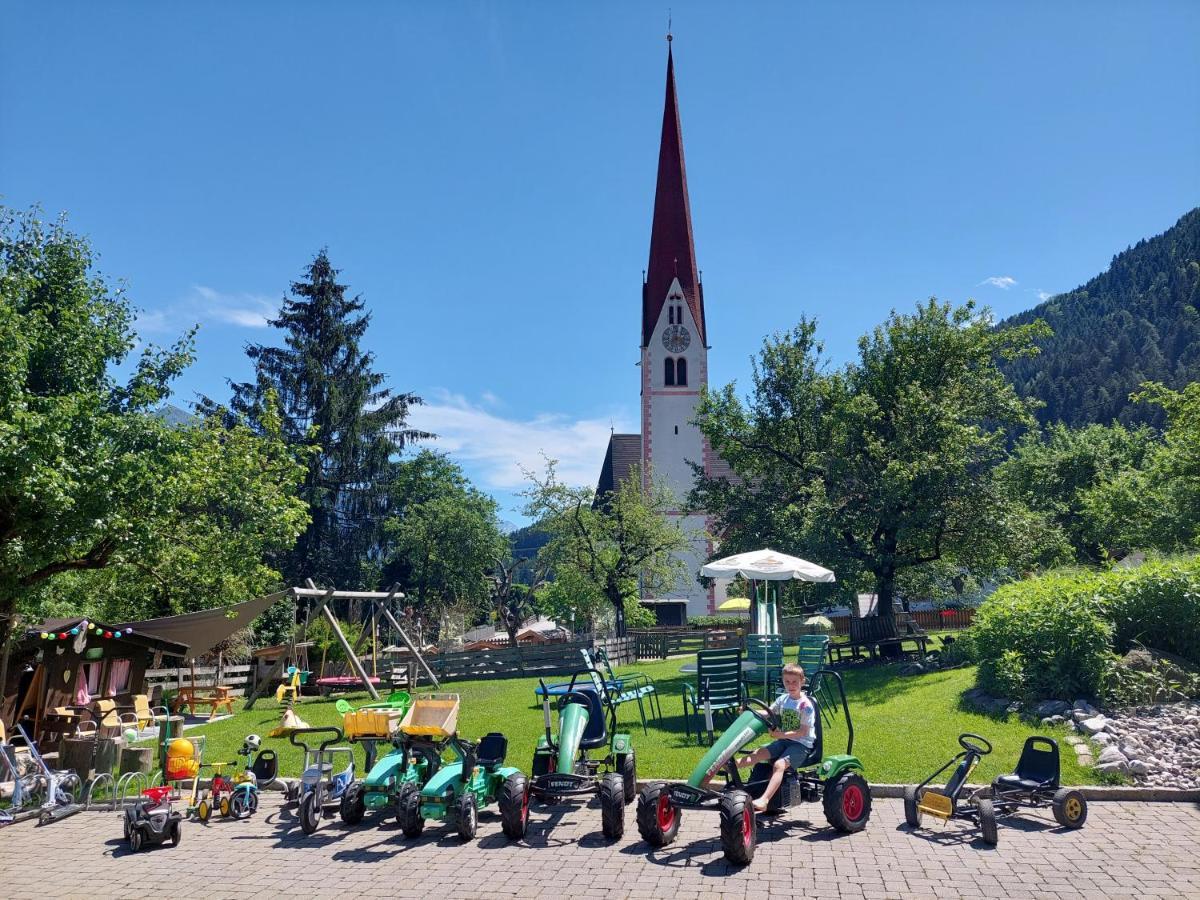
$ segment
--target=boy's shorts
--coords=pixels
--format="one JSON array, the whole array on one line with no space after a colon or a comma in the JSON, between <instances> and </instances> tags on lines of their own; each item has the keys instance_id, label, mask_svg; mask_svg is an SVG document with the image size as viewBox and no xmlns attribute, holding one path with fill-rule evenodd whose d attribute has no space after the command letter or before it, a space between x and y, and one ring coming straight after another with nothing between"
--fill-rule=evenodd
<instances>
[{"instance_id":1,"label":"boy's shorts","mask_svg":"<svg viewBox=\"0 0 1200 900\"><path fill-rule=\"evenodd\" d=\"M803 765L808 759L811 748L800 742L786 739L774 739L764 748L768 751L772 762L782 757L786 756L793 767Z\"/></svg>"}]
</instances>

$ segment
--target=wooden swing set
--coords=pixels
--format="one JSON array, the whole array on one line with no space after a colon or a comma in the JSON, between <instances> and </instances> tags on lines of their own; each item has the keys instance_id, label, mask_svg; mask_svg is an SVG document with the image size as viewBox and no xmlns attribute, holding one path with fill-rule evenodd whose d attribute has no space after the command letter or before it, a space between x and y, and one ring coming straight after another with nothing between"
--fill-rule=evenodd
<instances>
[{"instance_id":1,"label":"wooden swing set","mask_svg":"<svg viewBox=\"0 0 1200 900\"><path fill-rule=\"evenodd\" d=\"M297 602L304 601L305 609L299 637L293 628L288 654L280 654L265 677L256 683L244 707L250 710L258 698L269 691L271 685L285 676L285 663L291 662L283 693L291 693L293 700L297 698L302 680L301 672L308 670L307 629L313 615L324 616L341 647L353 672L353 677L338 680L338 686L348 686L359 682L375 701L381 697L376 687L380 625L384 622L392 628L435 688L439 686L438 680L395 616L391 608L395 601L405 597L396 584L387 592L342 591L317 588L311 578L306 580L306 587L292 587L290 592ZM333 603L340 600L370 602L370 616L353 647L347 639L332 608ZM371 654L372 674L368 675L360 656L367 638L372 640ZM325 659L323 650L321 665L323 674Z\"/></svg>"}]
</instances>

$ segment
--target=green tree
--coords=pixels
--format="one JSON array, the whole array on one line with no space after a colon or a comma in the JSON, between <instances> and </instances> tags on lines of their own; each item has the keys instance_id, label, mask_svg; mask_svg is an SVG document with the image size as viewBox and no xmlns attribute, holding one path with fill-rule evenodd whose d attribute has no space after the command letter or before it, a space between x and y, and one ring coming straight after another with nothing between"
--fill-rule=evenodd
<instances>
[{"instance_id":1,"label":"green tree","mask_svg":"<svg viewBox=\"0 0 1200 900\"><path fill-rule=\"evenodd\" d=\"M268 557L290 548L308 520L307 506L295 494L305 469L280 437L278 415L264 416L265 431L259 434L245 425L227 427L214 418L172 428L163 435L159 446L164 470L157 518L152 532L137 544L114 551L108 566L99 571L70 573L55 581L50 595L57 610L66 615L86 613L107 620L163 616L236 603L269 592L279 584L280 574L267 563Z\"/></svg>"},{"instance_id":2,"label":"green tree","mask_svg":"<svg viewBox=\"0 0 1200 900\"><path fill-rule=\"evenodd\" d=\"M1000 492L1059 529L1078 562L1098 563L1117 545L1111 523L1096 515L1095 490L1128 470L1141 470L1147 465L1150 453L1157 443L1153 430L1146 427L1129 429L1119 424L1105 426L1093 424L1076 430L1056 422L1042 432L1034 430L1023 435L1010 456L997 467L996 474Z\"/></svg>"},{"instance_id":3,"label":"green tree","mask_svg":"<svg viewBox=\"0 0 1200 900\"><path fill-rule=\"evenodd\" d=\"M767 542L827 561L851 584L864 580L876 589L882 614L890 616L897 580L904 571L946 559L975 570L1007 564L1013 547L1007 527L1008 508L994 489L991 469L1004 454L1005 428L1029 424L1032 417L999 370L996 362L1028 353L1045 326L1036 323L999 332L992 329L986 310L978 313L972 303L957 308L931 300L912 315L894 314L859 341L859 359L834 372L828 368L812 322L804 320L789 333L766 338L753 370L754 390L744 403L731 385L701 397L697 421L716 452L729 462L737 480L700 478L691 505L716 511L724 554Z\"/></svg>"},{"instance_id":4,"label":"green tree","mask_svg":"<svg viewBox=\"0 0 1200 900\"><path fill-rule=\"evenodd\" d=\"M422 401L412 393L396 394L384 387L384 376L373 371L374 357L359 346L371 319L359 297L347 298L345 285L337 283L337 273L323 249L306 269L306 280L293 283L279 314L270 324L285 333L282 348L253 344L246 350L255 367L255 382L233 385L232 409L252 421L261 423L266 395L273 391L281 403L283 438L297 450L315 443L320 449L309 457L300 495L308 505L312 519L293 549L277 561L288 582L300 585L304 578L344 588L374 587L383 520L387 517L388 480L393 470L391 457L411 441L433 436L406 426L410 407Z\"/></svg>"},{"instance_id":5,"label":"green tree","mask_svg":"<svg viewBox=\"0 0 1200 900\"><path fill-rule=\"evenodd\" d=\"M146 347L123 384L112 376L134 347L133 312L128 299L95 274L90 246L60 222L47 227L34 213L0 212L0 625L7 629L16 610L35 617L71 602L70 614L98 607L115 619L244 599L273 580L274 573L262 565L263 550L288 547L305 519L303 510L290 494L298 473L295 460L269 431L260 437L241 426L227 430L209 422L179 427L170 426L153 412L169 395L169 384L191 361L191 333L168 350Z\"/></svg>"},{"instance_id":6,"label":"green tree","mask_svg":"<svg viewBox=\"0 0 1200 900\"><path fill-rule=\"evenodd\" d=\"M410 460L399 461L391 488L390 517L385 523L384 572L387 580L402 584L412 606L428 622L437 621L441 613L451 608L468 611L485 609L492 594L491 574L498 560L507 559L509 542L499 527L495 500L473 487L458 466L442 455L425 450Z\"/></svg>"},{"instance_id":7,"label":"green tree","mask_svg":"<svg viewBox=\"0 0 1200 900\"><path fill-rule=\"evenodd\" d=\"M625 634L625 600L630 596L637 597L640 591L653 592L673 586L684 574L684 566L677 554L689 546L689 537L678 524L666 520L665 513L675 505L670 490L653 479L648 490L643 492L641 473L636 469L612 492L598 499L590 488L572 488L558 480L555 460L548 460L543 475L528 473L532 485L524 492L527 502L524 513L537 522L539 528L552 534L540 555L546 570L552 571L555 581L578 587L588 585L586 600L601 596L612 606L618 637ZM562 588L547 588L551 596L560 592Z\"/></svg>"}]
</instances>

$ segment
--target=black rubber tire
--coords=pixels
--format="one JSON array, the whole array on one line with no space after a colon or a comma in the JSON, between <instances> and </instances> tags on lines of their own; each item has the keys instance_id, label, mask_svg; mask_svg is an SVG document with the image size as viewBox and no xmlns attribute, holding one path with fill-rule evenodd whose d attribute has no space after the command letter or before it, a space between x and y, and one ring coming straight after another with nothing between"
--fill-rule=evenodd
<instances>
[{"instance_id":1,"label":"black rubber tire","mask_svg":"<svg viewBox=\"0 0 1200 900\"><path fill-rule=\"evenodd\" d=\"M253 796L253 792L241 790L234 793L230 801L230 813L235 820L240 820L248 818L253 812L255 808Z\"/></svg>"},{"instance_id":2,"label":"black rubber tire","mask_svg":"<svg viewBox=\"0 0 1200 900\"><path fill-rule=\"evenodd\" d=\"M307 835L311 835L317 831L322 815L322 809L318 790L314 789L305 794L301 800L299 808L299 819L302 831Z\"/></svg>"},{"instance_id":3,"label":"black rubber tire","mask_svg":"<svg viewBox=\"0 0 1200 900\"><path fill-rule=\"evenodd\" d=\"M629 752L621 758L620 771L623 780L624 796L626 804L632 804L637 796L637 780L635 751L631 748Z\"/></svg>"},{"instance_id":4,"label":"black rubber tire","mask_svg":"<svg viewBox=\"0 0 1200 900\"><path fill-rule=\"evenodd\" d=\"M683 812L671 802L666 783L654 782L645 786L638 795L636 818L639 833L646 842L653 847L659 848L670 844L677 835Z\"/></svg>"},{"instance_id":5,"label":"black rubber tire","mask_svg":"<svg viewBox=\"0 0 1200 900\"><path fill-rule=\"evenodd\" d=\"M456 804L456 825L458 837L463 843L475 839L478 827L478 807L474 792L468 791L459 798Z\"/></svg>"},{"instance_id":6,"label":"black rubber tire","mask_svg":"<svg viewBox=\"0 0 1200 900\"><path fill-rule=\"evenodd\" d=\"M133 809L127 808L123 817L123 835L125 840L128 841L131 833L131 825L135 818L136 813Z\"/></svg>"},{"instance_id":7,"label":"black rubber tire","mask_svg":"<svg viewBox=\"0 0 1200 900\"><path fill-rule=\"evenodd\" d=\"M1052 803L1052 809L1055 820L1064 827L1074 829L1082 827L1087 820L1088 808L1086 798L1077 790L1070 788L1060 788L1054 795Z\"/></svg>"},{"instance_id":8,"label":"black rubber tire","mask_svg":"<svg viewBox=\"0 0 1200 900\"><path fill-rule=\"evenodd\" d=\"M142 849L144 842L144 837L140 828L135 828L131 830L129 837L129 848L131 852L136 853Z\"/></svg>"},{"instance_id":9,"label":"black rubber tire","mask_svg":"<svg viewBox=\"0 0 1200 900\"><path fill-rule=\"evenodd\" d=\"M340 802L339 815L343 822L348 825L358 825L363 819L365 812L365 803L362 783L355 782L350 785L343 794Z\"/></svg>"},{"instance_id":10,"label":"black rubber tire","mask_svg":"<svg viewBox=\"0 0 1200 900\"><path fill-rule=\"evenodd\" d=\"M528 827L529 797L527 780L524 775L518 772L509 775L502 784L498 793L498 805L501 816L503 833L511 840L519 840L524 838Z\"/></svg>"},{"instance_id":11,"label":"black rubber tire","mask_svg":"<svg viewBox=\"0 0 1200 900\"><path fill-rule=\"evenodd\" d=\"M990 846L995 846L998 842L998 829L995 811L992 799L979 797L974 801L977 806L981 837L984 843Z\"/></svg>"},{"instance_id":12,"label":"black rubber tire","mask_svg":"<svg viewBox=\"0 0 1200 900\"><path fill-rule=\"evenodd\" d=\"M177 847L181 841L181 822L176 821L171 824L169 833L172 846Z\"/></svg>"},{"instance_id":13,"label":"black rubber tire","mask_svg":"<svg viewBox=\"0 0 1200 900\"><path fill-rule=\"evenodd\" d=\"M419 787L412 783L406 783L401 789L396 801L398 822L403 833L408 838L417 838L423 832L425 821L420 815L421 796Z\"/></svg>"},{"instance_id":14,"label":"black rubber tire","mask_svg":"<svg viewBox=\"0 0 1200 900\"><path fill-rule=\"evenodd\" d=\"M825 816L830 825L844 833L856 833L864 829L870 816L872 803L869 785L864 777L856 771L847 771L832 781L827 781L824 788L823 805Z\"/></svg>"},{"instance_id":15,"label":"black rubber tire","mask_svg":"<svg viewBox=\"0 0 1200 900\"><path fill-rule=\"evenodd\" d=\"M922 823L922 814L918 807L919 799L916 786L905 786L903 795L904 811L906 824L912 828L919 828Z\"/></svg>"},{"instance_id":16,"label":"black rubber tire","mask_svg":"<svg viewBox=\"0 0 1200 900\"><path fill-rule=\"evenodd\" d=\"M625 800L623 779L619 773L609 772L601 778L599 786L599 796L602 818L602 831L605 837L611 840L617 840L623 836L625 827Z\"/></svg>"},{"instance_id":17,"label":"black rubber tire","mask_svg":"<svg viewBox=\"0 0 1200 900\"><path fill-rule=\"evenodd\" d=\"M755 851L757 835L757 817L753 807L751 797L744 791L736 790L725 794L720 798L719 809L721 843L726 860L732 864L742 866L751 863Z\"/></svg>"}]
</instances>

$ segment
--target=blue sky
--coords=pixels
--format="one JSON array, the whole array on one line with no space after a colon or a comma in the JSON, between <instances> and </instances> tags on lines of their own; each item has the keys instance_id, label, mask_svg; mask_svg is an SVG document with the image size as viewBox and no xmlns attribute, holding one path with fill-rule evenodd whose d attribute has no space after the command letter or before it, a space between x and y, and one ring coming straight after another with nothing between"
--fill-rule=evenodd
<instances>
[{"instance_id":1,"label":"blue sky","mask_svg":"<svg viewBox=\"0 0 1200 900\"><path fill-rule=\"evenodd\" d=\"M0 196L12 207L38 203L93 239L104 274L127 282L146 339L162 343L199 321L198 361L180 382L181 405L198 391L225 398L224 379L247 377L244 343L277 339L262 323L322 245L374 314L368 341L391 385L427 398L416 418L517 521L520 463L536 466L539 449L559 458L572 481L595 482L610 426L636 431L641 270L646 266L665 72L666 4L456 3L289 3L8 3L0 36ZM1200 3L1126 3L724 4L672 2L677 73L698 257L705 281L712 384L748 380L749 360L765 334L813 315L835 360L852 357L857 337L888 314L932 295L960 302L972 296L1003 317L1091 278L1123 247L1164 230L1200 198Z\"/></svg>"}]
</instances>

